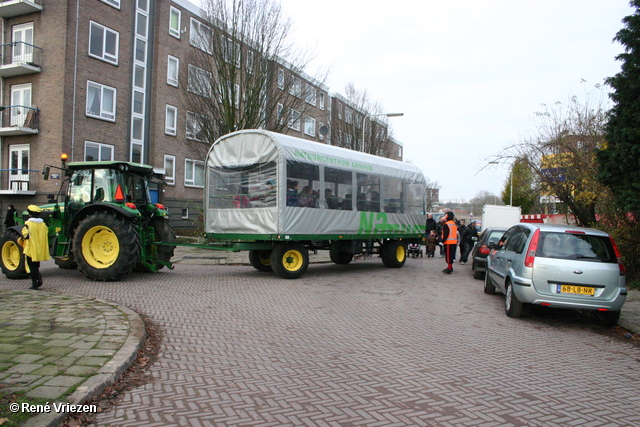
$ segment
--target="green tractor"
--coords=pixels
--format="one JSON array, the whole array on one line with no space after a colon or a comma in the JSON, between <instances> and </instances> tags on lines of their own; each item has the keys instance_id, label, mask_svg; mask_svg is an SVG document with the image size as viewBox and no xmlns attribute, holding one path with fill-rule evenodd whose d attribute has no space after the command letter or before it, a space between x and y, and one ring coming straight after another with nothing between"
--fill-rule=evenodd
<instances>
[{"instance_id":1,"label":"green tractor","mask_svg":"<svg viewBox=\"0 0 640 427\"><path fill-rule=\"evenodd\" d=\"M120 161L96 161L92 162L73 162L61 168L46 165L43 172L45 181L49 178L51 168L62 169L65 178L57 195L49 195L49 204L41 206L43 210L42 217L48 225L50 253L59 267L65 269L78 269L89 279L101 281L116 281L133 271L155 272L164 267L173 268L170 262L174 252L175 234L168 221L168 213L161 204L153 204L150 198L149 187L155 178L152 166ZM1 268L4 275L10 279L27 278L23 253L19 240L26 216L25 212L21 218L17 218L17 225L6 230L0 242Z\"/></svg>"}]
</instances>

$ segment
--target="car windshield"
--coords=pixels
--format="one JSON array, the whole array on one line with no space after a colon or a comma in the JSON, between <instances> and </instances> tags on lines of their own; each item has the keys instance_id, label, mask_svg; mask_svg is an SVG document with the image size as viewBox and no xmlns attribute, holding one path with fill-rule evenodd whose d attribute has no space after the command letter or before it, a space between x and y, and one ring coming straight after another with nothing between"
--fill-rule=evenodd
<instances>
[{"instance_id":1,"label":"car windshield","mask_svg":"<svg viewBox=\"0 0 640 427\"><path fill-rule=\"evenodd\" d=\"M551 258L579 260L612 263L618 263L610 239L606 236L570 233L542 232L535 256Z\"/></svg>"}]
</instances>

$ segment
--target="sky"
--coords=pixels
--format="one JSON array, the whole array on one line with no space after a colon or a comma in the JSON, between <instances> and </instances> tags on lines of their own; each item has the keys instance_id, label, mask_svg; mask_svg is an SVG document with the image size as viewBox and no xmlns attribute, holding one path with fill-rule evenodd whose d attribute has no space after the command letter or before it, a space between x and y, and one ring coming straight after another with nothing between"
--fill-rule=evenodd
<instances>
[{"instance_id":1,"label":"sky","mask_svg":"<svg viewBox=\"0 0 640 427\"><path fill-rule=\"evenodd\" d=\"M507 146L535 134L534 113L542 110L541 104L566 103L571 95L580 98L620 70L620 63L615 58L624 48L612 40L622 27L621 19L634 12L627 0L461 0L456 1L408 0L280 0L285 13L293 22L292 36L299 46L311 48L315 53L308 74L314 75L316 69L328 69L327 85L330 91L343 94L345 85L352 83L390 113L403 112L404 116L389 119L393 136L404 145L404 160L419 166L429 181L439 183L441 202L465 202L484 191L499 195L509 178L509 165L487 165L490 156L498 154Z\"/></svg>"}]
</instances>

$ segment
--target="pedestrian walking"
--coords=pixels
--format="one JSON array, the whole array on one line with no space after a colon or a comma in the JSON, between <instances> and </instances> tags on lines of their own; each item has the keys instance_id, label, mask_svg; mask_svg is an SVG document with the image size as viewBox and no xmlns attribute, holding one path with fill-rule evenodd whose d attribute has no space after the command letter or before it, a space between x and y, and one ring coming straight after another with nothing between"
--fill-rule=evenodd
<instances>
[{"instance_id":1,"label":"pedestrian walking","mask_svg":"<svg viewBox=\"0 0 640 427\"><path fill-rule=\"evenodd\" d=\"M4 222L5 226L5 230L11 227L16 225L15 220L15 213L17 212L13 204L9 204L9 206Z\"/></svg>"},{"instance_id":2,"label":"pedestrian walking","mask_svg":"<svg viewBox=\"0 0 640 427\"><path fill-rule=\"evenodd\" d=\"M29 216L22 230L22 236L24 243L24 253L26 261L26 268L32 280L32 285L30 289L35 290L42 286L42 276L39 270L41 260L42 261L50 260L48 241L48 227L41 217L42 209L35 205L29 205L27 209Z\"/></svg>"},{"instance_id":3,"label":"pedestrian walking","mask_svg":"<svg viewBox=\"0 0 640 427\"><path fill-rule=\"evenodd\" d=\"M442 228L442 233L441 240L443 241L445 256L445 260L447 264L447 268L443 270L443 273L450 274L453 272L453 263L455 259L455 254L458 241L458 232L456 223L454 221L454 213L450 211L445 214L445 222Z\"/></svg>"}]
</instances>

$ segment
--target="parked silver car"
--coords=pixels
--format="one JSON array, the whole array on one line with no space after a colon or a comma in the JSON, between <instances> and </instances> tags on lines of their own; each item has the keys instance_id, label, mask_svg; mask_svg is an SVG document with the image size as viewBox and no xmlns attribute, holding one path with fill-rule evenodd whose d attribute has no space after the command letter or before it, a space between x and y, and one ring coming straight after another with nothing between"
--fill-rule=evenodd
<instances>
[{"instance_id":1,"label":"parked silver car","mask_svg":"<svg viewBox=\"0 0 640 427\"><path fill-rule=\"evenodd\" d=\"M505 294L505 310L508 317L520 317L524 304L536 304L545 306L596 311L600 322L611 327L617 323L627 294L625 272L617 246L609 234L595 229L556 225L520 223L510 228L497 244L490 244L491 251L487 259L487 273L485 277L484 292L492 295L497 288Z\"/></svg>"}]
</instances>

